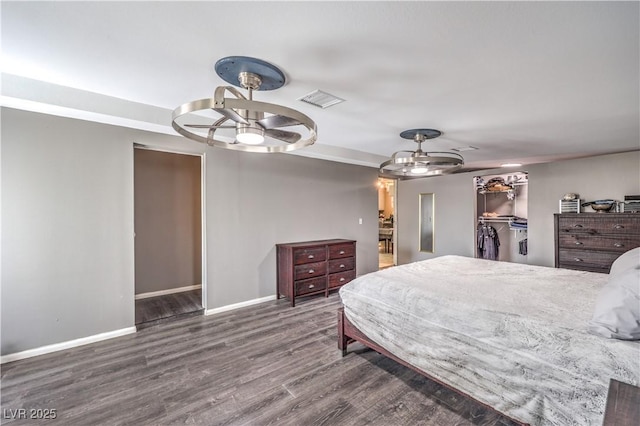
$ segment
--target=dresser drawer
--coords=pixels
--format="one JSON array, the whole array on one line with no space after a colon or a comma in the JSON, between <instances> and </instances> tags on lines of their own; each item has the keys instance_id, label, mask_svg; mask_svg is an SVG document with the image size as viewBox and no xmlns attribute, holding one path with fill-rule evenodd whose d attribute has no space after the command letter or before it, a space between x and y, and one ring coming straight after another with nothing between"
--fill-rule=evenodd
<instances>
[{"instance_id":1,"label":"dresser drawer","mask_svg":"<svg viewBox=\"0 0 640 426\"><path fill-rule=\"evenodd\" d=\"M355 270L348 271L337 273L329 275L329 288L334 288L339 287L349 282L355 278Z\"/></svg>"},{"instance_id":2,"label":"dresser drawer","mask_svg":"<svg viewBox=\"0 0 640 426\"><path fill-rule=\"evenodd\" d=\"M602 273L606 274L610 272L610 267L604 267L600 265L590 265L574 263L559 263L558 268L570 269L582 271Z\"/></svg>"},{"instance_id":3,"label":"dresser drawer","mask_svg":"<svg viewBox=\"0 0 640 426\"><path fill-rule=\"evenodd\" d=\"M315 262L318 262L326 260L326 249L323 245L322 247L304 248L297 249L293 250L293 254L294 264L297 265Z\"/></svg>"},{"instance_id":4,"label":"dresser drawer","mask_svg":"<svg viewBox=\"0 0 640 426\"><path fill-rule=\"evenodd\" d=\"M294 280L300 280L304 279L318 276L325 275L327 271L327 266L326 262L318 262L314 263L309 263L295 266L294 271Z\"/></svg>"},{"instance_id":5,"label":"dresser drawer","mask_svg":"<svg viewBox=\"0 0 640 426\"><path fill-rule=\"evenodd\" d=\"M341 244L333 245L329 246L329 259L334 259L354 256L355 252L355 245L351 243Z\"/></svg>"},{"instance_id":6,"label":"dresser drawer","mask_svg":"<svg viewBox=\"0 0 640 426\"><path fill-rule=\"evenodd\" d=\"M352 256L348 258L336 259L328 261L328 271L330 274L354 269L355 260Z\"/></svg>"},{"instance_id":7,"label":"dresser drawer","mask_svg":"<svg viewBox=\"0 0 640 426\"><path fill-rule=\"evenodd\" d=\"M586 268L591 270L595 268L602 269L604 273L609 271L611 264L620 254L616 252L580 250L566 249L561 248L559 251L559 266L580 269L584 269Z\"/></svg>"},{"instance_id":8,"label":"dresser drawer","mask_svg":"<svg viewBox=\"0 0 640 426\"><path fill-rule=\"evenodd\" d=\"M578 217L560 217L558 224L560 234L571 233L580 233L593 235L606 234L622 235L633 234L640 234L640 216L636 217L621 217L611 216L607 217L605 212L596 216Z\"/></svg>"},{"instance_id":9,"label":"dresser drawer","mask_svg":"<svg viewBox=\"0 0 640 426\"><path fill-rule=\"evenodd\" d=\"M325 276L321 276L323 277L319 277L298 281L295 282L295 296L313 293L325 290L327 286L327 280Z\"/></svg>"},{"instance_id":10,"label":"dresser drawer","mask_svg":"<svg viewBox=\"0 0 640 426\"><path fill-rule=\"evenodd\" d=\"M640 234L640 216L636 217L607 217L605 216L602 221L601 225L597 228L599 233L606 234L621 234L625 235L632 234Z\"/></svg>"},{"instance_id":11,"label":"dresser drawer","mask_svg":"<svg viewBox=\"0 0 640 426\"><path fill-rule=\"evenodd\" d=\"M577 233L563 234L558 236L558 243L560 248L583 249L591 249L609 251L621 253L625 252L633 248L640 246L640 235L619 235L615 234L605 235L592 235Z\"/></svg>"}]
</instances>

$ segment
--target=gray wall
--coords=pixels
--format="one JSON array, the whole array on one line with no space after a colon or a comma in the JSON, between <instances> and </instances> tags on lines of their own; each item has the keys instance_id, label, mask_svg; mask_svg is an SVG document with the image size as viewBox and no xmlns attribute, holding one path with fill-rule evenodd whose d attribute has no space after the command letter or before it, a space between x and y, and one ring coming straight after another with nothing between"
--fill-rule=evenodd
<instances>
[{"instance_id":1,"label":"gray wall","mask_svg":"<svg viewBox=\"0 0 640 426\"><path fill-rule=\"evenodd\" d=\"M135 293L139 294L202 284L202 249L201 182L201 156L187 155L140 149L134 149L134 205L135 245Z\"/></svg>"},{"instance_id":2,"label":"gray wall","mask_svg":"<svg viewBox=\"0 0 640 426\"><path fill-rule=\"evenodd\" d=\"M119 129L80 121L73 122L56 118L2 109L1 184L2 196L1 345L2 355L133 326L134 319L133 256L133 151L130 142L121 137Z\"/></svg>"},{"instance_id":3,"label":"gray wall","mask_svg":"<svg viewBox=\"0 0 640 426\"><path fill-rule=\"evenodd\" d=\"M640 151L545 164L538 164L529 168L529 234L529 255L531 264L554 266L553 214L558 212L558 200L566 193L572 192L578 193L583 200L590 201L601 199L623 200L625 195L640 195ZM593 212L592 208L585 208L585 212ZM535 232L531 233L532 227Z\"/></svg>"},{"instance_id":4,"label":"gray wall","mask_svg":"<svg viewBox=\"0 0 640 426\"><path fill-rule=\"evenodd\" d=\"M474 256L474 233L475 223L474 216L476 198L472 174L456 174L450 176L398 181L396 221L397 233L397 256L398 264L402 264L435 257L445 254L456 254L466 256ZM434 222L434 253L419 252L419 193L433 193L435 205Z\"/></svg>"},{"instance_id":5,"label":"gray wall","mask_svg":"<svg viewBox=\"0 0 640 426\"><path fill-rule=\"evenodd\" d=\"M378 270L377 236L377 169L298 157L285 154L267 155L216 150L211 154L217 158L207 162L207 199L212 208L207 207L209 241L207 266L216 283L207 287L213 292L208 294L209 308L226 305L244 300L275 294L276 282L275 266L276 258L275 243L313 240L331 238L346 238L357 240L357 274ZM364 220L362 225L357 224L360 217Z\"/></svg>"},{"instance_id":6,"label":"gray wall","mask_svg":"<svg viewBox=\"0 0 640 426\"><path fill-rule=\"evenodd\" d=\"M188 152L205 152L206 266L207 308L214 308L276 294L275 243L339 237L357 239L357 274L378 270L376 169L283 154L262 155L210 148L183 138L3 108L2 113L2 244L1 309L2 355L133 326L134 322L133 163L133 143Z\"/></svg>"},{"instance_id":7,"label":"gray wall","mask_svg":"<svg viewBox=\"0 0 640 426\"><path fill-rule=\"evenodd\" d=\"M398 182L398 263L402 264L448 254L474 256L476 222L474 211L475 195L472 176L508 173L504 168L485 171ZM526 166L522 169L529 172L528 199L528 263L545 266L554 266L553 214L558 212L558 201L565 193L572 192L579 193L582 199L589 201L608 198L622 200L625 195L640 194L640 151ZM435 253L418 253L418 193L435 192L436 205L435 222Z\"/></svg>"}]
</instances>

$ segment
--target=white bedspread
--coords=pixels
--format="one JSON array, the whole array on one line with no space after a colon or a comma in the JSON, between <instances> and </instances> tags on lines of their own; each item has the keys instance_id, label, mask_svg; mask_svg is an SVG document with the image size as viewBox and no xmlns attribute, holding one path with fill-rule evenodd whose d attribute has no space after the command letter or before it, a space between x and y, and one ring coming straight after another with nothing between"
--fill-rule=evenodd
<instances>
[{"instance_id":1,"label":"white bedspread","mask_svg":"<svg viewBox=\"0 0 640 426\"><path fill-rule=\"evenodd\" d=\"M635 385L640 383L640 343L607 339L587 333L587 324L591 317L598 292L606 282L608 275L594 273L451 256L441 257L396 267L361 276L343 287L340 292L347 318L367 336L393 354L440 380L511 417L535 425L602 425L608 386L611 378Z\"/></svg>"}]
</instances>

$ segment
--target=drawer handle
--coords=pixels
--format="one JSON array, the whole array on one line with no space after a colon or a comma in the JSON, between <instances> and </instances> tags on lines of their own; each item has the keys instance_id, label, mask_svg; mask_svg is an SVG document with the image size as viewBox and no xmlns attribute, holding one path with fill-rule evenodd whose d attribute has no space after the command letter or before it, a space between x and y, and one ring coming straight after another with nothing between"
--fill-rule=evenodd
<instances>
[{"instance_id":1,"label":"drawer handle","mask_svg":"<svg viewBox=\"0 0 640 426\"><path fill-rule=\"evenodd\" d=\"M310 254L309 256L308 254L308 259L314 259L314 255Z\"/></svg>"},{"instance_id":2,"label":"drawer handle","mask_svg":"<svg viewBox=\"0 0 640 426\"><path fill-rule=\"evenodd\" d=\"M307 272L310 274L314 273L315 272L314 269L311 269Z\"/></svg>"},{"instance_id":3,"label":"drawer handle","mask_svg":"<svg viewBox=\"0 0 640 426\"><path fill-rule=\"evenodd\" d=\"M316 285L310 284L308 288L311 289L313 289L315 286Z\"/></svg>"},{"instance_id":4,"label":"drawer handle","mask_svg":"<svg viewBox=\"0 0 640 426\"><path fill-rule=\"evenodd\" d=\"M341 282L345 281L345 279L344 277L340 278L339 282L340 281Z\"/></svg>"},{"instance_id":5,"label":"drawer handle","mask_svg":"<svg viewBox=\"0 0 640 426\"><path fill-rule=\"evenodd\" d=\"M576 240L575 245L583 245L583 243L578 241L577 242Z\"/></svg>"},{"instance_id":6,"label":"drawer handle","mask_svg":"<svg viewBox=\"0 0 640 426\"><path fill-rule=\"evenodd\" d=\"M341 263L340 268L345 268L345 266L346 265L342 264Z\"/></svg>"},{"instance_id":7,"label":"drawer handle","mask_svg":"<svg viewBox=\"0 0 640 426\"><path fill-rule=\"evenodd\" d=\"M583 228L583 225L579 224L574 224L573 227L576 228Z\"/></svg>"},{"instance_id":8,"label":"drawer handle","mask_svg":"<svg viewBox=\"0 0 640 426\"><path fill-rule=\"evenodd\" d=\"M583 259L579 258L574 258L574 261L579 262L583 262Z\"/></svg>"},{"instance_id":9,"label":"drawer handle","mask_svg":"<svg viewBox=\"0 0 640 426\"><path fill-rule=\"evenodd\" d=\"M614 245L613 243L614 247L619 248L624 247L624 244L618 243L614 243Z\"/></svg>"},{"instance_id":10,"label":"drawer handle","mask_svg":"<svg viewBox=\"0 0 640 426\"><path fill-rule=\"evenodd\" d=\"M617 224L612 227L615 229L624 229L624 226L622 225Z\"/></svg>"},{"instance_id":11,"label":"drawer handle","mask_svg":"<svg viewBox=\"0 0 640 426\"><path fill-rule=\"evenodd\" d=\"M342 249L339 253L340 255L345 254L345 251L343 250Z\"/></svg>"}]
</instances>

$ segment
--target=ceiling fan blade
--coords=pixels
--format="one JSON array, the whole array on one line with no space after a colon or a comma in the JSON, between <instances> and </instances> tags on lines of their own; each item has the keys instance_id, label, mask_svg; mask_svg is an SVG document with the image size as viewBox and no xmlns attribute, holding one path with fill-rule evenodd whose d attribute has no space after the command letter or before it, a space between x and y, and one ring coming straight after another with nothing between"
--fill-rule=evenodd
<instances>
[{"instance_id":1,"label":"ceiling fan blade","mask_svg":"<svg viewBox=\"0 0 640 426\"><path fill-rule=\"evenodd\" d=\"M219 129L224 128L236 128L236 126L234 125L229 125L223 126L222 124L229 120L228 119L227 117L221 117L213 123L209 125L199 124L187 124L183 125L186 127L197 128L207 128L211 130Z\"/></svg>"},{"instance_id":2,"label":"ceiling fan blade","mask_svg":"<svg viewBox=\"0 0 640 426\"><path fill-rule=\"evenodd\" d=\"M237 127L233 125L223 126L216 126L215 123L210 125L191 124L187 124L183 125L186 127L197 128L214 128L218 129L225 128L235 128Z\"/></svg>"},{"instance_id":3,"label":"ceiling fan blade","mask_svg":"<svg viewBox=\"0 0 640 426\"><path fill-rule=\"evenodd\" d=\"M293 126L301 124L298 120L290 117L279 115L274 115L267 117L260 120L257 123L266 129L272 129L276 128L281 127Z\"/></svg>"},{"instance_id":4,"label":"ceiling fan blade","mask_svg":"<svg viewBox=\"0 0 640 426\"><path fill-rule=\"evenodd\" d=\"M229 108L221 109L213 108L213 110L224 116L227 119L243 124L249 124L249 122L234 110Z\"/></svg>"},{"instance_id":5,"label":"ceiling fan blade","mask_svg":"<svg viewBox=\"0 0 640 426\"><path fill-rule=\"evenodd\" d=\"M268 136L289 143L294 143L301 139L301 135L298 133L275 129L269 129L264 132L265 136Z\"/></svg>"}]
</instances>

